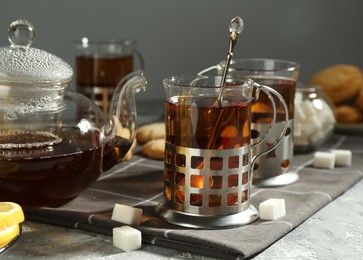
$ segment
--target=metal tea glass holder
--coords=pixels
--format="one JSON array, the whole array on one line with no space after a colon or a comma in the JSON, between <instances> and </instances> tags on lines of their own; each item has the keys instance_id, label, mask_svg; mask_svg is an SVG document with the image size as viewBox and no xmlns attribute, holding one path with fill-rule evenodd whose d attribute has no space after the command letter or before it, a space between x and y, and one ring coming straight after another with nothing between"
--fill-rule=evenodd
<instances>
[{"instance_id":1,"label":"metal tea glass holder","mask_svg":"<svg viewBox=\"0 0 363 260\"><path fill-rule=\"evenodd\" d=\"M252 222L258 218L258 212L251 204L250 197L251 181L251 175L250 146L223 150L196 149L177 146L166 143L165 162L164 193L164 201L157 206L156 212L160 217L168 222L183 226L195 228L205 228L209 229L219 227L230 227L248 224ZM203 168L197 167L202 164Z\"/></svg>"}]
</instances>

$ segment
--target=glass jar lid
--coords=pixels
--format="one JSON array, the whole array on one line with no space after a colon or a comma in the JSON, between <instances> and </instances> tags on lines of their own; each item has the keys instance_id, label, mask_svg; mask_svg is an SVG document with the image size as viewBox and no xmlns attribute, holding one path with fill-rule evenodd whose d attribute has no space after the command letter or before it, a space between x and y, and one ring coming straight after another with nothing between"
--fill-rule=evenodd
<instances>
[{"instance_id":1,"label":"glass jar lid","mask_svg":"<svg viewBox=\"0 0 363 260\"><path fill-rule=\"evenodd\" d=\"M70 65L55 55L39 49L30 47L33 42L35 35L35 31L33 26L29 21L21 19L10 24L8 32L8 38L11 44L10 46L4 47L0 47L0 84L32 85L37 84L61 84L68 83L73 75L73 71Z\"/></svg>"}]
</instances>

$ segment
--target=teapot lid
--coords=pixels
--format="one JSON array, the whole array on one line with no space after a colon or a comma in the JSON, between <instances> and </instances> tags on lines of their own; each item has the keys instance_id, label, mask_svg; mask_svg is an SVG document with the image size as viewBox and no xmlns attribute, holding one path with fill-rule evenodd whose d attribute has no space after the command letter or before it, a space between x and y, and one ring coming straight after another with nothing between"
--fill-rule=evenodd
<instances>
[{"instance_id":1,"label":"teapot lid","mask_svg":"<svg viewBox=\"0 0 363 260\"><path fill-rule=\"evenodd\" d=\"M73 71L70 65L55 55L39 49L30 47L33 42L35 35L35 31L33 26L28 20L20 19L10 24L8 32L8 38L11 44L10 46L4 47L0 47L0 83L7 84L27 85L42 84L51 84L68 83L73 75Z\"/></svg>"}]
</instances>

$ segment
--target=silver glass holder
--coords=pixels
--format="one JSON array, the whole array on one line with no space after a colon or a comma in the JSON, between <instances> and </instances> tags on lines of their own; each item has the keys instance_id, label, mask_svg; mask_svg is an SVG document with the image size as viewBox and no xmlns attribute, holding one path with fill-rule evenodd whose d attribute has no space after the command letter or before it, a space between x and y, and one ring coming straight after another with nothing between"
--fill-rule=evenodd
<instances>
[{"instance_id":1,"label":"silver glass holder","mask_svg":"<svg viewBox=\"0 0 363 260\"><path fill-rule=\"evenodd\" d=\"M236 148L219 150L190 148L178 146L166 143L165 156L164 183L164 199L155 209L157 215L162 219L170 223L186 227L211 229L220 228L226 228L245 225L250 223L258 218L258 211L250 204L251 178L251 147L247 146Z\"/></svg>"},{"instance_id":2,"label":"silver glass holder","mask_svg":"<svg viewBox=\"0 0 363 260\"><path fill-rule=\"evenodd\" d=\"M294 183L299 179L298 173L292 170L293 148L293 119L288 120L288 129L280 142L273 150L257 159L254 166L253 173L253 186L258 187L275 187L287 185ZM252 154L260 154L262 150L270 146L278 138L284 123L282 122L276 122L275 125L270 134L261 144L253 149ZM252 129L260 133L263 133L268 130L269 124L265 123L252 123Z\"/></svg>"}]
</instances>

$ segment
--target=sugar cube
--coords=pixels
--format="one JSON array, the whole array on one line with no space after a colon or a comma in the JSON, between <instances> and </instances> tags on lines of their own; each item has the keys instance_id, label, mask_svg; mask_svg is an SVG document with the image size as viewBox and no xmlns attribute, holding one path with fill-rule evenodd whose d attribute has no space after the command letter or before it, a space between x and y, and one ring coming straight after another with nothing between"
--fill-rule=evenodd
<instances>
[{"instance_id":1,"label":"sugar cube","mask_svg":"<svg viewBox=\"0 0 363 260\"><path fill-rule=\"evenodd\" d=\"M136 229L129 226L121 226L123 227L119 227L113 228L113 245L127 252L134 250L140 249L142 245L142 236L140 231Z\"/></svg>"},{"instance_id":2,"label":"sugar cube","mask_svg":"<svg viewBox=\"0 0 363 260\"><path fill-rule=\"evenodd\" d=\"M302 109L300 105L299 106L295 106L294 113L294 120L298 121L302 121L306 119L306 117L303 110Z\"/></svg>"},{"instance_id":3,"label":"sugar cube","mask_svg":"<svg viewBox=\"0 0 363 260\"><path fill-rule=\"evenodd\" d=\"M302 124L298 123L295 123L294 126L294 137L300 137L302 134Z\"/></svg>"},{"instance_id":4,"label":"sugar cube","mask_svg":"<svg viewBox=\"0 0 363 260\"><path fill-rule=\"evenodd\" d=\"M296 91L295 97L294 120L294 125L298 126L296 131L294 127L294 144L297 146L308 146L317 147L333 132L336 121L333 110L328 104L327 102L320 98L308 99L303 99L302 93Z\"/></svg>"},{"instance_id":5,"label":"sugar cube","mask_svg":"<svg viewBox=\"0 0 363 260\"><path fill-rule=\"evenodd\" d=\"M260 203L259 206L260 218L266 220L275 220L285 215L286 213L285 204L285 200L283 199L276 199L272 198Z\"/></svg>"},{"instance_id":6,"label":"sugar cube","mask_svg":"<svg viewBox=\"0 0 363 260\"><path fill-rule=\"evenodd\" d=\"M318 116L317 116L323 127L331 125L334 125L336 121L334 115L330 109L326 109L318 113Z\"/></svg>"},{"instance_id":7,"label":"sugar cube","mask_svg":"<svg viewBox=\"0 0 363 260\"><path fill-rule=\"evenodd\" d=\"M332 150L333 155L334 153L335 159L335 165L338 166L351 166L352 162L352 153L350 150L334 149L336 150Z\"/></svg>"},{"instance_id":8,"label":"sugar cube","mask_svg":"<svg viewBox=\"0 0 363 260\"><path fill-rule=\"evenodd\" d=\"M303 96L301 92L296 92L295 95L295 100L294 98L295 105L296 105L300 104L303 100Z\"/></svg>"},{"instance_id":9,"label":"sugar cube","mask_svg":"<svg viewBox=\"0 0 363 260\"><path fill-rule=\"evenodd\" d=\"M310 143L314 144L319 142L320 141L324 139L324 135L323 131L319 130L320 131L317 131L311 134L309 138Z\"/></svg>"},{"instance_id":10,"label":"sugar cube","mask_svg":"<svg viewBox=\"0 0 363 260\"><path fill-rule=\"evenodd\" d=\"M305 136L309 136L314 132L321 129L322 127L322 126L317 116L312 116L303 121L302 131Z\"/></svg>"},{"instance_id":11,"label":"sugar cube","mask_svg":"<svg viewBox=\"0 0 363 260\"><path fill-rule=\"evenodd\" d=\"M140 225L141 218L142 214L142 209L136 208L130 206L119 204L115 204L111 218L113 220L129 225Z\"/></svg>"},{"instance_id":12,"label":"sugar cube","mask_svg":"<svg viewBox=\"0 0 363 260\"><path fill-rule=\"evenodd\" d=\"M314 163L313 161L314 167L320 168L324 168L333 169L335 164L335 156L333 153L325 152L315 152L314 155Z\"/></svg>"},{"instance_id":13,"label":"sugar cube","mask_svg":"<svg viewBox=\"0 0 363 260\"><path fill-rule=\"evenodd\" d=\"M316 112L312 102L309 100L304 100L301 104L301 108L303 111L306 117L308 117L316 115Z\"/></svg>"}]
</instances>

